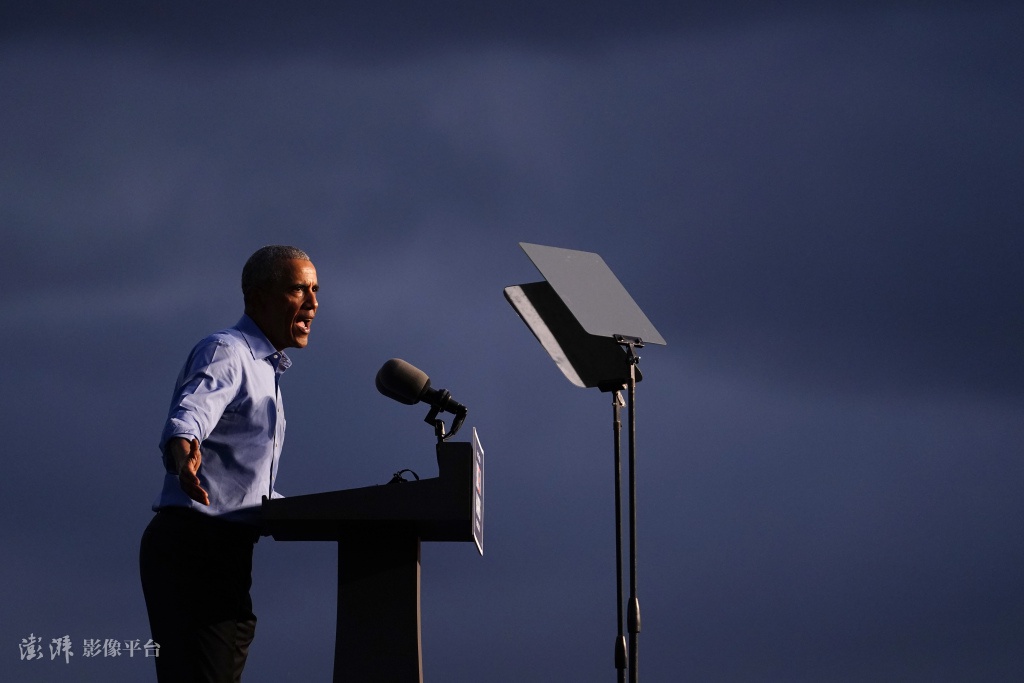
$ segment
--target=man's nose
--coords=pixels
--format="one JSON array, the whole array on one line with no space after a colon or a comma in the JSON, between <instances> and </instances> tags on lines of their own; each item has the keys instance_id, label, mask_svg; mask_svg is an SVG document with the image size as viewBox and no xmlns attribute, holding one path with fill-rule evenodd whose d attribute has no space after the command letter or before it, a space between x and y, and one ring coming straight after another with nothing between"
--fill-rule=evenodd
<instances>
[{"instance_id":1,"label":"man's nose","mask_svg":"<svg viewBox=\"0 0 1024 683\"><path fill-rule=\"evenodd\" d=\"M304 305L306 308L310 308L314 310L318 309L318 304L317 295L315 291L310 290L308 295L305 300Z\"/></svg>"}]
</instances>

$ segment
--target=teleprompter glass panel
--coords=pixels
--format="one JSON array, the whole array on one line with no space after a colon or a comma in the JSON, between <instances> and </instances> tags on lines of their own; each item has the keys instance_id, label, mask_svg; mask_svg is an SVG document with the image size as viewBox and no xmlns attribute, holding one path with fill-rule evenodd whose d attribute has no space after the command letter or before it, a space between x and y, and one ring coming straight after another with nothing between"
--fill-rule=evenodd
<instances>
[{"instance_id":1,"label":"teleprompter glass panel","mask_svg":"<svg viewBox=\"0 0 1024 683\"><path fill-rule=\"evenodd\" d=\"M663 338L598 254L520 242L521 247L588 334L607 337L620 336L639 339L646 343L667 344Z\"/></svg>"}]
</instances>

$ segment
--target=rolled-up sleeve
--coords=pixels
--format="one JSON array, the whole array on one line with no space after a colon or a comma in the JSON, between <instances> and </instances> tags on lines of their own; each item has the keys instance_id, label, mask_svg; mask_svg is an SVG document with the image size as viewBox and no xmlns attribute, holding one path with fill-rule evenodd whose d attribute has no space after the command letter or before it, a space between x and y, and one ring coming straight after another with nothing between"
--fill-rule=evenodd
<instances>
[{"instance_id":1,"label":"rolled-up sleeve","mask_svg":"<svg viewBox=\"0 0 1024 683\"><path fill-rule=\"evenodd\" d=\"M238 355L232 352L222 340L208 340L194 349L179 377L159 445L161 453L166 453L166 446L169 440L176 437L205 441L218 423L227 407L237 397L242 377ZM165 467L171 470L165 458Z\"/></svg>"}]
</instances>

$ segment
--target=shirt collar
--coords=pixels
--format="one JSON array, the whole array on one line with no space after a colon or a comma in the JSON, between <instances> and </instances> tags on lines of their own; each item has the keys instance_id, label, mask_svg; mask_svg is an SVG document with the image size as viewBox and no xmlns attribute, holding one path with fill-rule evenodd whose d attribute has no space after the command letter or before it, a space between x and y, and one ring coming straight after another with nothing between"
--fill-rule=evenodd
<instances>
[{"instance_id":1,"label":"shirt collar","mask_svg":"<svg viewBox=\"0 0 1024 683\"><path fill-rule=\"evenodd\" d=\"M256 323L247 315L243 315L235 327L239 330L247 343L254 359L259 360L268 360L282 371L290 367L291 361L287 354L282 351L277 351Z\"/></svg>"}]
</instances>

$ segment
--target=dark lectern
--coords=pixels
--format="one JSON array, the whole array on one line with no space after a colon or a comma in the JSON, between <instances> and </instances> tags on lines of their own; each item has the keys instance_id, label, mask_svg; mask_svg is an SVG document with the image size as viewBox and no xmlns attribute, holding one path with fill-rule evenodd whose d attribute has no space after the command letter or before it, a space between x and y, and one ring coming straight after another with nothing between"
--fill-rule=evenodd
<instances>
[{"instance_id":1,"label":"dark lectern","mask_svg":"<svg viewBox=\"0 0 1024 683\"><path fill-rule=\"evenodd\" d=\"M436 445L439 477L397 483L263 501L262 511L265 531L279 541L336 541L338 545L338 584L334 682L392 682L423 681L420 624L420 541L475 541L482 555L483 507L483 452L474 428L472 442L443 442Z\"/></svg>"}]
</instances>

